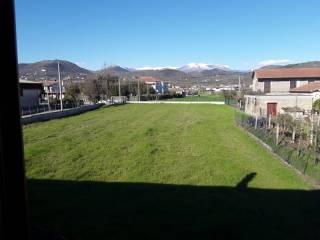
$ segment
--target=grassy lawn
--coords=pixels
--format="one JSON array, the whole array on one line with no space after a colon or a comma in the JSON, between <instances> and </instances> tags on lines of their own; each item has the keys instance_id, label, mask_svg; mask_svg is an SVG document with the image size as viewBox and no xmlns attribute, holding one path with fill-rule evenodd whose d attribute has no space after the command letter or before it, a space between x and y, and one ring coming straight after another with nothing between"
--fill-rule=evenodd
<instances>
[{"instance_id":1,"label":"grassy lawn","mask_svg":"<svg viewBox=\"0 0 320 240\"><path fill-rule=\"evenodd\" d=\"M213 95L200 95L200 97L196 96L189 96L182 98L177 98L169 99L166 101L193 101L191 102L198 101L224 101L224 96L221 94L215 94Z\"/></svg>"},{"instance_id":2,"label":"grassy lawn","mask_svg":"<svg viewBox=\"0 0 320 240\"><path fill-rule=\"evenodd\" d=\"M232 237L239 239L258 239L280 237L295 239L302 239L311 234L320 234L317 227L319 211L317 206L320 198L317 191L308 191L311 187L292 171L273 157L234 124L234 110L226 106L198 105L143 105L139 104L105 108L77 116L24 126L25 153L31 211L31 215L34 223L44 225L62 233L69 239L175 239L182 236L206 239ZM304 233L298 231L304 228L311 230Z\"/></svg>"}]
</instances>

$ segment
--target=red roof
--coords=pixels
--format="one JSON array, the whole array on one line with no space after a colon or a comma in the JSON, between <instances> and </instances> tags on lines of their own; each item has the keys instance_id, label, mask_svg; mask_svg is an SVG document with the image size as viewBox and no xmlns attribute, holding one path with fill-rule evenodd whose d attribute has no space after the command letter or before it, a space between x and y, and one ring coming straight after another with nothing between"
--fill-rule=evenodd
<instances>
[{"instance_id":1,"label":"red roof","mask_svg":"<svg viewBox=\"0 0 320 240\"><path fill-rule=\"evenodd\" d=\"M265 79L294 78L319 78L320 80L320 68L280 68L276 69L259 69L254 71L254 73L258 79Z\"/></svg>"},{"instance_id":2,"label":"red roof","mask_svg":"<svg viewBox=\"0 0 320 240\"><path fill-rule=\"evenodd\" d=\"M311 82L313 83L309 83L298 87L290 90L290 92L295 93L310 93L315 92L320 90L320 82Z\"/></svg>"},{"instance_id":3,"label":"red roof","mask_svg":"<svg viewBox=\"0 0 320 240\"><path fill-rule=\"evenodd\" d=\"M159 81L159 79L151 76L142 76L138 78L139 80L147 82L154 82Z\"/></svg>"}]
</instances>

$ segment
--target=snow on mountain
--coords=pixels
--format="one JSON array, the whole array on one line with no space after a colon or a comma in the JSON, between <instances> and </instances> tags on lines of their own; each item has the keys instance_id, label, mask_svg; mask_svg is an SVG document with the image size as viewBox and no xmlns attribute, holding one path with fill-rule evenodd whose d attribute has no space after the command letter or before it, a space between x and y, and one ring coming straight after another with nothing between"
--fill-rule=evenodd
<instances>
[{"instance_id":1,"label":"snow on mountain","mask_svg":"<svg viewBox=\"0 0 320 240\"><path fill-rule=\"evenodd\" d=\"M179 67L168 66L166 67L144 67L134 69L139 71L140 70L157 70L172 69L178 69Z\"/></svg>"},{"instance_id":2,"label":"snow on mountain","mask_svg":"<svg viewBox=\"0 0 320 240\"><path fill-rule=\"evenodd\" d=\"M218 69L227 71L230 70L229 66L220 64L215 64L197 63L190 63L188 64L183 66L177 69L186 73L195 72L200 72L206 70Z\"/></svg>"}]
</instances>

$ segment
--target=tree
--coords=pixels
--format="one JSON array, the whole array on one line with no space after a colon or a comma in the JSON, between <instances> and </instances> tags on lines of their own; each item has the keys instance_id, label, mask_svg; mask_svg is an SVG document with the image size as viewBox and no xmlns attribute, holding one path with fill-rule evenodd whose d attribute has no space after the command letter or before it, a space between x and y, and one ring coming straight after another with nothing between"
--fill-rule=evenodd
<instances>
[{"instance_id":1,"label":"tree","mask_svg":"<svg viewBox=\"0 0 320 240\"><path fill-rule=\"evenodd\" d=\"M320 111L320 99L316 100L313 104L313 110L318 111Z\"/></svg>"},{"instance_id":2,"label":"tree","mask_svg":"<svg viewBox=\"0 0 320 240\"><path fill-rule=\"evenodd\" d=\"M70 83L72 84L68 84L65 88L65 100L67 100L73 103L77 104L79 102L80 98L80 93L81 93L80 89L79 84L75 83Z\"/></svg>"},{"instance_id":3,"label":"tree","mask_svg":"<svg viewBox=\"0 0 320 240\"><path fill-rule=\"evenodd\" d=\"M109 75L108 74L106 75L102 75L92 76L86 80L86 82L82 84L81 90L91 101L96 102L100 100L105 98L109 98L112 96L117 95L118 87L118 77Z\"/></svg>"}]
</instances>

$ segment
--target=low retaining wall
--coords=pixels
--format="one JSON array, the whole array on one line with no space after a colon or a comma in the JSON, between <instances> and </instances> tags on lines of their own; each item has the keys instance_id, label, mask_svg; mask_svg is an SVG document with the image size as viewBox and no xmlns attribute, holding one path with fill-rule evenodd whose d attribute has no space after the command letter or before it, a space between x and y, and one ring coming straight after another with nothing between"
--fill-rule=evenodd
<instances>
[{"instance_id":1,"label":"low retaining wall","mask_svg":"<svg viewBox=\"0 0 320 240\"><path fill-rule=\"evenodd\" d=\"M105 104L93 104L95 105L91 105L83 106L78 108L68 109L61 111L55 111L40 113L35 115L27 116L23 116L21 119L21 123L24 124L28 124L36 122L48 121L49 120L62 118L70 116L76 115L93 110L97 109L103 106Z\"/></svg>"},{"instance_id":2,"label":"low retaining wall","mask_svg":"<svg viewBox=\"0 0 320 240\"><path fill-rule=\"evenodd\" d=\"M208 104L219 105L223 105L226 103L222 102L206 101L194 101L196 102L188 101L129 101L126 103L139 104Z\"/></svg>"}]
</instances>

